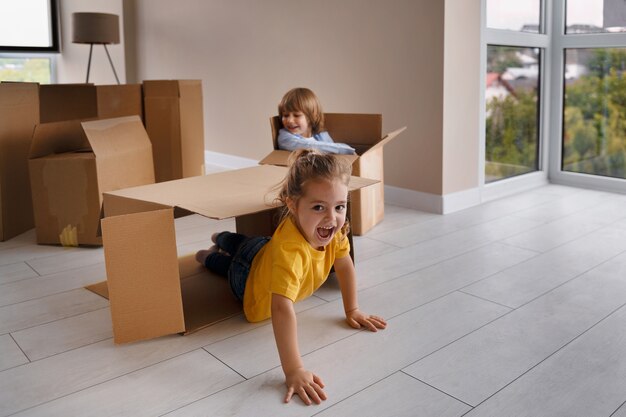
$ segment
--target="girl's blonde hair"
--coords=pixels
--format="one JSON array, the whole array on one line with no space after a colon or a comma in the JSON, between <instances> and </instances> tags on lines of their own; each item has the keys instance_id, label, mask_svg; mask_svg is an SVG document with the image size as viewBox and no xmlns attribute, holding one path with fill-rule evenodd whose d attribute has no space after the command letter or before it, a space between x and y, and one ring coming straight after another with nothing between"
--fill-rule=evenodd
<instances>
[{"instance_id":1,"label":"girl's blonde hair","mask_svg":"<svg viewBox=\"0 0 626 417\"><path fill-rule=\"evenodd\" d=\"M291 112L302 112L305 116L311 126L312 134L316 134L322 132L324 129L324 117L322 107L320 101L313 91L307 88L293 88L284 95L278 106L278 113L281 118L284 113Z\"/></svg>"},{"instance_id":2,"label":"girl's blonde hair","mask_svg":"<svg viewBox=\"0 0 626 417\"><path fill-rule=\"evenodd\" d=\"M305 188L308 182L324 180L329 181L339 180L348 187L351 171L351 163L335 155L322 153L313 149L301 149L294 152L290 157L290 165L286 176L280 185L280 190L277 198L286 208L288 198L295 202L305 194ZM347 218L341 230L344 236L347 236L349 229L349 223ZM287 207L283 213L283 217L289 215L289 211Z\"/></svg>"}]
</instances>

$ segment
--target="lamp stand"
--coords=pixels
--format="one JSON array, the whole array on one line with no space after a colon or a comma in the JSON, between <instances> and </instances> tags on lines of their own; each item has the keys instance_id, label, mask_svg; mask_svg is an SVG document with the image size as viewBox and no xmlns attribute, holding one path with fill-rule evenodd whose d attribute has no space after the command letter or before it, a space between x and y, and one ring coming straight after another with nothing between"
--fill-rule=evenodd
<instances>
[{"instance_id":1,"label":"lamp stand","mask_svg":"<svg viewBox=\"0 0 626 417\"><path fill-rule=\"evenodd\" d=\"M104 48L115 77L118 85L120 84L118 76L114 67L114 65L111 58L107 48L106 44L102 44ZM89 81L90 69L92 57L93 43L90 43L90 47L88 63L87 69L86 82L87 84Z\"/></svg>"}]
</instances>

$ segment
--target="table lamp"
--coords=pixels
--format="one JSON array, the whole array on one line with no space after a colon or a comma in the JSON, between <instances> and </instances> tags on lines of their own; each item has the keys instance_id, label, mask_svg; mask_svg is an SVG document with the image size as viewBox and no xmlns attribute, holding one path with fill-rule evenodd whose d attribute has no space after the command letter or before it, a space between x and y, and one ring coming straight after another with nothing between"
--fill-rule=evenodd
<instances>
[{"instance_id":1,"label":"table lamp","mask_svg":"<svg viewBox=\"0 0 626 417\"><path fill-rule=\"evenodd\" d=\"M89 83L89 78L93 47L94 44L102 44L105 50L117 82L117 84L120 84L116 71L107 48L107 44L120 44L119 25L119 15L104 13L80 12L72 14L73 22L73 43L77 43L90 44L89 58L87 68L86 83Z\"/></svg>"}]
</instances>

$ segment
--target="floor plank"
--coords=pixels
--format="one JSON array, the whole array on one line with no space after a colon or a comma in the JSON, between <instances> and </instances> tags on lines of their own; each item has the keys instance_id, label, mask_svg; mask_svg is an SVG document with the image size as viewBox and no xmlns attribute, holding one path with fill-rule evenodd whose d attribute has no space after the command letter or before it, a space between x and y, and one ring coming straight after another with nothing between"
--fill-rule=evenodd
<instances>
[{"instance_id":1,"label":"floor plank","mask_svg":"<svg viewBox=\"0 0 626 417\"><path fill-rule=\"evenodd\" d=\"M487 416L531 416L536 417L609 416L625 401L624 381L626 381L626 307L616 312L549 358L544 361L467 414L468 417Z\"/></svg>"},{"instance_id":2,"label":"floor plank","mask_svg":"<svg viewBox=\"0 0 626 417\"><path fill-rule=\"evenodd\" d=\"M453 396L470 405L476 406L600 321L626 303L626 270L626 253L610 261L559 288L495 321L451 345L412 365L404 371L422 381Z\"/></svg>"},{"instance_id":3,"label":"floor plank","mask_svg":"<svg viewBox=\"0 0 626 417\"><path fill-rule=\"evenodd\" d=\"M319 413L318 417L352 416L367 417L454 417L461 416L472 408L420 382L401 372L398 372L339 403Z\"/></svg>"}]
</instances>

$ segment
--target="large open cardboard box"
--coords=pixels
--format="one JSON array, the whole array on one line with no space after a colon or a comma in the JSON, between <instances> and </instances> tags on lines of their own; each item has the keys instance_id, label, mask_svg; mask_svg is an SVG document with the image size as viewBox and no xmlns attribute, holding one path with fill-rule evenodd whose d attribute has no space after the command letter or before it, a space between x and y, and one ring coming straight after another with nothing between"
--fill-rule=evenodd
<instances>
[{"instance_id":1,"label":"large open cardboard box","mask_svg":"<svg viewBox=\"0 0 626 417\"><path fill-rule=\"evenodd\" d=\"M39 123L39 105L38 84L32 83L0 83L0 241L5 241L32 228L34 224L32 202L28 171L28 155L34 126Z\"/></svg>"},{"instance_id":2,"label":"large open cardboard box","mask_svg":"<svg viewBox=\"0 0 626 417\"><path fill-rule=\"evenodd\" d=\"M361 114L325 113L325 127L335 142L346 143L355 148L358 156L341 156L353 160L353 175L378 180L376 185L355 191L351 196L351 227L354 235L363 235L384 219L384 181L383 146L399 135L406 127L401 128L382 137L382 114ZM290 152L278 149L277 139L279 130L283 127L280 116L275 116L270 119L274 150L259 163L268 164L283 166L287 166Z\"/></svg>"},{"instance_id":3,"label":"large open cardboard box","mask_svg":"<svg viewBox=\"0 0 626 417\"><path fill-rule=\"evenodd\" d=\"M73 121L42 123L35 128L29 154L29 167L37 240L41 244L62 244L67 246L86 245L101 245L102 240L98 233L103 192L145 184L154 183L154 175L150 142L138 115L128 117L81 122Z\"/></svg>"},{"instance_id":4,"label":"large open cardboard box","mask_svg":"<svg viewBox=\"0 0 626 417\"><path fill-rule=\"evenodd\" d=\"M283 179L287 171L284 167L265 165L104 193L104 217L101 221L107 277L107 281L87 288L109 298L115 343L123 343L172 334L192 332L239 313L243 308L231 293L226 280L212 274L195 262L192 255L179 257L177 251L174 218L193 213L215 219L236 218L236 231L250 235L271 235L277 224L276 187ZM349 190L355 190L377 182L367 179L352 177Z\"/></svg>"},{"instance_id":5,"label":"large open cardboard box","mask_svg":"<svg viewBox=\"0 0 626 417\"><path fill-rule=\"evenodd\" d=\"M204 174L204 133L202 85L200 80L148 80L143 82L144 109L146 129L153 145L153 151L156 181L160 182L202 175Z\"/></svg>"}]
</instances>

